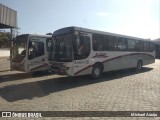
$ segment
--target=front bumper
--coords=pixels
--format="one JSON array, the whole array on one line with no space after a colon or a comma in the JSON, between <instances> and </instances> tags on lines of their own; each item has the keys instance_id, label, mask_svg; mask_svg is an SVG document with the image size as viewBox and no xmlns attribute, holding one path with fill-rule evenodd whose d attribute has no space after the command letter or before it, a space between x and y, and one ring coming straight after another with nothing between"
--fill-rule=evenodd
<instances>
[{"instance_id":1,"label":"front bumper","mask_svg":"<svg viewBox=\"0 0 160 120\"><path fill-rule=\"evenodd\" d=\"M54 66L50 66L49 71L51 71L53 73L61 75L67 75L67 72L68 68L64 67Z\"/></svg>"}]
</instances>

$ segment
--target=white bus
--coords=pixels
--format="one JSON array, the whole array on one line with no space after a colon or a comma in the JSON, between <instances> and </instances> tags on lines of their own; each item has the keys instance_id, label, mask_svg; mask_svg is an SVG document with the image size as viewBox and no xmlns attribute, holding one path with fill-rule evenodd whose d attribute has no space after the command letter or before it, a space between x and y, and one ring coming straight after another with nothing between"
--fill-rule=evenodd
<instances>
[{"instance_id":1,"label":"white bus","mask_svg":"<svg viewBox=\"0 0 160 120\"><path fill-rule=\"evenodd\" d=\"M87 29L86 28L74 27L67 27L58 30L53 33L52 40L54 40L54 51L50 56L54 59L50 59L50 63L51 65L50 69L54 72L58 73L59 74L64 74L70 76L76 76L80 75L91 74L93 78L97 78L100 77L103 72L111 71L130 68L137 68L137 70L141 70L141 69L143 65L147 65L155 62L155 45L151 40L147 40L139 38L122 35L105 32Z\"/></svg>"},{"instance_id":2,"label":"white bus","mask_svg":"<svg viewBox=\"0 0 160 120\"><path fill-rule=\"evenodd\" d=\"M26 72L31 72L47 70L49 66L48 61L48 56L50 48L51 42L52 37L48 35L45 35L29 34L18 35L14 40L13 38L13 45L11 48L11 52L10 50L11 56L11 60L10 64L11 66L11 70L14 70Z\"/></svg>"},{"instance_id":3,"label":"white bus","mask_svg":"<svg viewBox=\"0 0 160 120\"><path fill-rule=\"evenodd\" d=\"M155 39L157 40L154 40L156 46L155 53L156 53L155 56L156 59L160 59L160 39Z\"/></svg>"}]
</instances>

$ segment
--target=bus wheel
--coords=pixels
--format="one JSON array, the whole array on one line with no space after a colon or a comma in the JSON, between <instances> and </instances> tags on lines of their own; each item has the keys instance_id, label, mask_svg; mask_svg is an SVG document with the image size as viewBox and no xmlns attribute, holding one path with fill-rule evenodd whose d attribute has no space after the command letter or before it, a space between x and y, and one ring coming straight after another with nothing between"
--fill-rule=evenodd
<instances>
[{"instance_id":1,"label":"bus wheel","mask_svg":"<svg viewBox=\"0 0 160 120\"><path fill-rule=\"evenodd\" d=\"M102 67L101 66L97 64L98 65L94 65L92 71L91 77L94 79L95 79L99 78L102 74Z\"/></svg>"},{"instance_id":2,"label":"bus wheel","mask_svg":"<svg viewBox=\"0 0 160 120\"><path fill-rule=\"evenodd\" d=\"M136 71L139 72L142 68L143 63L142 62L140 59L137 64Z\"/></svg>"}]
</instances>

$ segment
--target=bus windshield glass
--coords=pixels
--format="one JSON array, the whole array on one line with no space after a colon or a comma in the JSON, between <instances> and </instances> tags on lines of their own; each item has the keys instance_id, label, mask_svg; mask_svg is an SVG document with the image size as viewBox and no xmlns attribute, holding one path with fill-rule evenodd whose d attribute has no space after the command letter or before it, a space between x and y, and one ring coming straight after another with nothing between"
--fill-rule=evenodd
<instances>
[{"instance_id":1,"label":"bus windshield glass","mask_svg":"<svg viewBox=\"0 0 160 120\"><path fill-rule=\"evenodd\" d=\"M61 35L54 37L53 37L55 44L55 50L54 61L61 62L71 62L72 60L72 35L66 34L68 35Z\"/></svg>"},{"instance_id":2,"label":"bus windshield glass","mask_svg":"<svg viewBox=\"0 0 160 120\"><path fill-rule=\"evenodd\" d=\"M12 61L16 62L20 62L24 59L26 55L27 41L28 35L19 35L21 36L17 36L14 41L13 43L13 47L11 53L12 51Z\"/></svg>"}]
</instances>

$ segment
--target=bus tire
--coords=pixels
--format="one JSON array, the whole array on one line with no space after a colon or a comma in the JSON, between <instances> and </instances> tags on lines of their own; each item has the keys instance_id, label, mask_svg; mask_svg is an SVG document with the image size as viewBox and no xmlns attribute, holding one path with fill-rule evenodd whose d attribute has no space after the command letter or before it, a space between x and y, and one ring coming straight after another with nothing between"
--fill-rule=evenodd
<instances>
[{"instance_id":1,"label":"bus tire","mask_svg":"<svg viewBox=\"0 0 160 120\"><path fill-rule=\"evenodd\" d=\"M140 60L138 62L137 61L136 72L140 72L142 69L143 64L142 60Z\"/></svg>"},{"instance_id":2,"label":"bus tire","mask_svg":"<svg viewBox=\"0 0 160 120\"><path fill-rule=\"evenodd\" d=\"M98 64L95 64L92 69L91 77L94 79L95 79L99 78L102 74L102 70L103 72L102 67L102 66Z\"/></svg>"}]
</instances>

